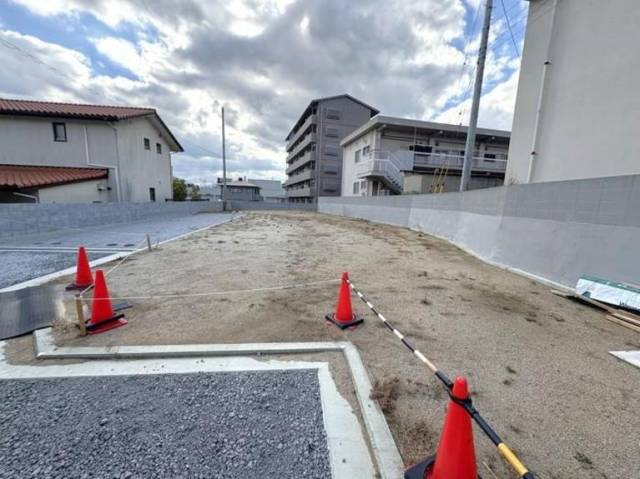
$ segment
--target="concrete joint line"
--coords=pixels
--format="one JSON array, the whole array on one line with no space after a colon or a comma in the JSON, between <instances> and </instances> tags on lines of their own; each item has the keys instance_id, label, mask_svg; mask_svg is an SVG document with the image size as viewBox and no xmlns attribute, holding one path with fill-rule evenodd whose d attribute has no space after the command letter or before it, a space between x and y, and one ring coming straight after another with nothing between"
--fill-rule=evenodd
<instances>
[{"instance_id":1,"label":"concrete joint line","mask_svg":"<svg viewBox=\"0 0 640 479\"><path fill-rule=\"evenodd\" d=\"M342 352L347 362L377 467L382 479L396 479L403 476L403 462L383 413L376 401L370 399L372 386L357 348L351 342L319 342L273 343L211 344L178 345L130 346L96 347L57 347L54 343L51 327L33 332L35 355L37 359L134 359L221 356L239 356L287 354L302 354L326 352Z\"/></svg>"}]
</instances>

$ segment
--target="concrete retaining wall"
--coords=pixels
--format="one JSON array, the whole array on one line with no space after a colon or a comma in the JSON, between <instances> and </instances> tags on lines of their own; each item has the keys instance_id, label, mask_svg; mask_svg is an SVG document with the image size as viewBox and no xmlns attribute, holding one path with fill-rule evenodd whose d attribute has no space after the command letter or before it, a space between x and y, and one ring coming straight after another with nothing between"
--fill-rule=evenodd
<instances>
[{"instance_id":1,"label":"concrete retaining wall","mask_svg":"<svg viewBox=\"0 0 640 479\"><path fill-rule=\"evenodd\" d=\"M200 212L221 212L221 203L211 202L178 202L156 203L146 202L144 203L99 203L77 204L0 204L0 239L69 228L77 228L137 221L164 215L188 215Z\"/></svg>"},{"instance_id":2,"label":"concrete retaining wall","mask_svg":"<svg viewBox=\"0 0 640 479\"><path fill-rule=\"evenodd\" d=\"M573 287L581 274L588 274L636 284L640 282L640 175L559 182L539 183L435 195L415 195L388 197L356 197L320 198L318 212L365 219L377 222L407 227L444 238L490 262L527 273L553 282Z\"/></svg>"},{"instance_id":3,"label":"concrete retaining wall","mask_svg":"<svg viewBox=\"0 0 640 479\"><path fill-rule=\"evenodd\" d=\"M227 202L227 209L232 211L237 210L293 210L316 211L316 204L309 204L281 203L258 201L241 201L231 200Z\"/></svg>"}]
</instances>

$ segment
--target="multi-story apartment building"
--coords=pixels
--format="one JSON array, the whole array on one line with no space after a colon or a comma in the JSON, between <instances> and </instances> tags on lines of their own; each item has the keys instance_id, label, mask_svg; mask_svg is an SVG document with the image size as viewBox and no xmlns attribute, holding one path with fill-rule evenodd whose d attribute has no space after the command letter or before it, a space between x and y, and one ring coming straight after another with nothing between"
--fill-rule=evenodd
<instances>
[{"instance_id":1,"label":"multi-story apartment building","mask_svg":"<svg viewBox=\"0 0 640 479\"><path fill-rule=\"evenodd\" d=\"M341 141L343 152L342 196L376 196L407 193L437 193L458 190L463 165L467 127L377 115ZM503 185L510 137L510 132L490 129L478 128L472 166L470 188L475 189Z\"/></svg>"},{"instance_id":2,"label":"multi-story apartment building","mask_svg":"<svg viewBox=\"0 0 640 479\"><path fill-rule=\"evenodd\" d=\"M640 57L637 46L640 42L640 2L633 0L600 1L592 0L531 0L530 5L515 110L506 182L528 183L640 174L640 143L638 139L640 120L640 96L638 92L638 79L640 75Z\"/></svg>"},{"instance_id":3,"label":"multi-story apartment building","mask_svg":"<svg viewBox=\"0 0 640 479\"><path fill-rule=\"evenodd\" d=\"M370 119L379 111L347 94L312 100L295 124L286 138L287 164L286 171L288 178L284 184L289 202L300 203L313 203L320 196L339 196L341 192L342 154L340 142L344 137Z\"/></svg>"}]
</instances>

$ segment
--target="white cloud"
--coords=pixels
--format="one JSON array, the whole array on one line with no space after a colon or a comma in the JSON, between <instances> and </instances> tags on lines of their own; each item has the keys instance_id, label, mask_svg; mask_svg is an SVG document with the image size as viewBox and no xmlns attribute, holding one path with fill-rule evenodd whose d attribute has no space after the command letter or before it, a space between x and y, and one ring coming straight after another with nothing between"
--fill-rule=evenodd
<instances>
[{"instance_id":1,"label":"white cloud","mask_svg":"<svg viewBox=\"0 0 640 479\"><path fill-rule=\"evenodd\" d=\"M284 177L284 136L311 98L348 92L388 114L421 118L438 118L457 123L458 105L441 112L445 105L461 100L471 79L472 67L459 74L466 53L457 48L465 30L465 8L461 0L425 0L419 3L402 0L250 0L212 1L205 4L191 0L160 2L111 0L12 0L41 15L78 23L85 12L117 30L103 38L90 32L92 42L100 54L134 74L137 79L92 74L91 60L82 53L15 32L0 31L34 58L0 44L0 61L16 74L0 76L0 95L92 102L154 106L190 151L174 158L175 172L191 180L213 180L218 171L220 144L220 107L224 104L228 112L227 139L232 173L256 177ZM483 98L481 120L486 126L509 128L517 75L512 75L514 64L509 49L501 49L498 55L491 54L487 66L487 84L499 84ZM466 47L468 64L474 64L479 34ZM117 36L117 32L124 25L135 32L134 38ZM500 35L503 26L498 22L492 36ZM474 8L480 0L463 0Z\"/></svg>"}]
</instances>

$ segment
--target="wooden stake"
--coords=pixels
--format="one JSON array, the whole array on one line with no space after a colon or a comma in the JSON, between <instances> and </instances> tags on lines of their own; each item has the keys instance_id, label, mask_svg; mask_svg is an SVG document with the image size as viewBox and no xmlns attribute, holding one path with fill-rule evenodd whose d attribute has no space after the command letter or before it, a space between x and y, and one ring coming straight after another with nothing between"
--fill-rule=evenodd
<instances>
[{"instance_id":1,"label":"wooden stake","mask_svg":"<svg viewBox=\"0 0 640 479\"><path fill-rule=\"evenodd\" d=\"M86 326L84 316L82 301L80 295L76 295L75 300L78 323L81 337L86 335Z\"/></svg>"},{"instance_id":2,"label":"wooden stake","mask_svg":"<svg viewBox=\"0 0 640 479\"><path fill-rule=\"evenodd\" d=\"M146 235L146 236L148 251L151 252L152 248L150 237L147 233Z\"/></svg>"}]
</instances>

